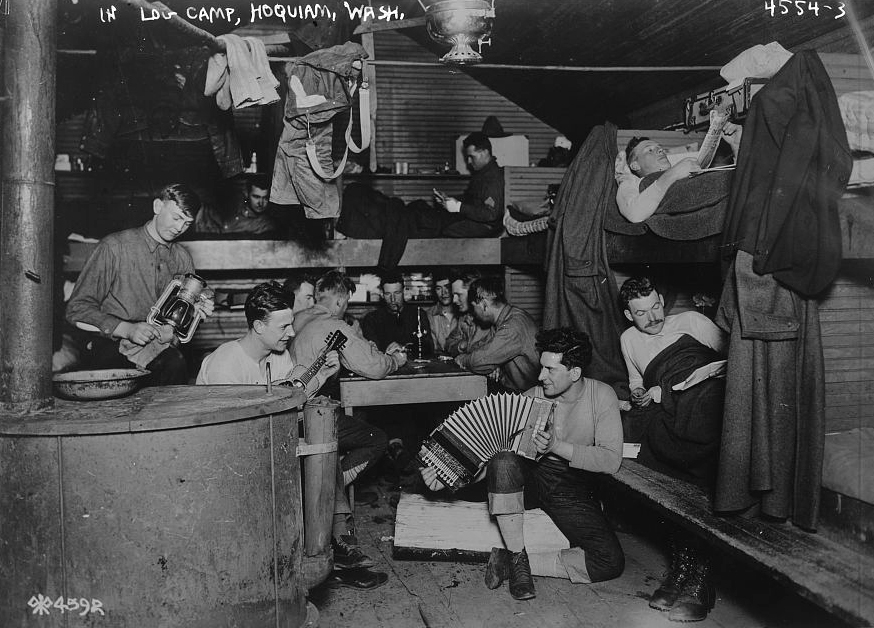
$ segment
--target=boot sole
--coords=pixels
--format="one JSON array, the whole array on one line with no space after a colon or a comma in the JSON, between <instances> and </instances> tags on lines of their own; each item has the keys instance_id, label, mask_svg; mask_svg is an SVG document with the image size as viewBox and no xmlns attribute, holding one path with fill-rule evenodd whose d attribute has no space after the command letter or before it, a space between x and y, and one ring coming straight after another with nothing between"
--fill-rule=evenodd
<instances>
[{"instance_id":1,"label":"boot sole","mask_svg":"<svg viewBox=\"0 0 874 628\"><path fill-rule=\"evenodd\" d=\"M650 602L648 605L651 608L657 610L661 612L666 612L672 609L676 604L666 605L661 605Z\"/></svg>"},{"instance_id":2,"label":"boot sole","mask_svg":"<svg viewBox=\"0 0 874 628\"><path fill-rule=\"evenodd\" d=\"M376 566L376 562L369 560L353 564L342 564L334 563L334 569L343 571L347 570L362 569L366 569L371 568Z\"/></svg>"},{"instance_id":3,"label":"boot sole","mask_svg":"<svg viewBox=\"0 0 874 628\"><path fill-rule=\"evenodd\" d=\"M536 593L531 592L533 593L528 594L516 595L511 594L514 600L523 601L535 598L536 597Z\"/></svg>"},{"instance_id":4,"label":"boot sole","mask_svg":"<svg viewBox=\"0 0 874 628\"><path fill-rule=\"evenodd\" d=\"M329 586L333 588L337 588L339 587L367 591L376 589L387 583L388 579L387 573L381 576L377 576L373 582L373 584L363 585L358 582L360 581L344 581L334 577L329 577L328 582Z\"/></svg>"}]
</instances>

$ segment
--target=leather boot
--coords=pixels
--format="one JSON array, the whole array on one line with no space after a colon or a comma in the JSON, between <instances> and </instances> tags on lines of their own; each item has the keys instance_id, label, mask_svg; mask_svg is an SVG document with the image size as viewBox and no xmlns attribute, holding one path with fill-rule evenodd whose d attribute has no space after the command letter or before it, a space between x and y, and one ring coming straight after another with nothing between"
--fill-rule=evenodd
<instances>
[{"instance_id":1,"label":"leather boot","mask_svg":"<svg viewBox=\"0 0 874 628\"><path fill-rule=\"evenodd\" d=\"M695 552L692 572L674 606L670 611L669 620L677 622L692 622L704 620L715 603L715 589L710 576L710 557L702 552Z\"/></svg>"},{"instance_id":2,"label":"leather boot","mask_svg":"<svg viewBox=\"0 0 874 628\"><path fill-rule=\"evenodd\" d=\"M487 565L484 579L486 586L490 589L495 589L501 586L504 580L510 577L510 560L511 554L507 549L501 548L493 547Z\"/></svg>"},{"instance_id":3,"label":"leather boot","mask_svg":"<svg viewBox=\"0 0 874 628\"><path fill-rule=\"evenodd\" d=\"M652 595L649 601L649 607L662 611L670 610L675 604L683 588L691 574L693 566L693 555L687 543L680 542L674 536L670 538L671 560L669 570L660 586Z\"/></svg>"},{"instance_id":4,"label":"leather boot","mask_svg":"<svg viewBox=\"0 0 874 628\"><path fill-rule=\"evenodd\" d=\"M511 553L509 569L509 588L511 596L517 600L525 600L534 598L536 594L531 573L530 566L526 549L524 549L517 553Z\"/></svg>"}]
</instances>

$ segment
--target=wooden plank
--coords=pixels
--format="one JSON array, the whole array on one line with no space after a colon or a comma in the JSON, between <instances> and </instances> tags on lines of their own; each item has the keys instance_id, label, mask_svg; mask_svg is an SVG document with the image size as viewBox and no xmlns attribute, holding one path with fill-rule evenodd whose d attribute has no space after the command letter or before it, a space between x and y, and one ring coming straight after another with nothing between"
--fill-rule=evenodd
<instances>
[{"instance_id":1,"label":"wooden plank","mask_svg":"<svg viewBox=\"0 0 874 628\"><path fill-rule=\"evenodd\" d=\"M859 554L820 535L808 533L787 524L769 524L757 519L738 517L721 517L711 513L708 498L701 489L651 470L632 461L624 460L621 470L613 478L614 484L651 503L660 513L718 547L747 562L765 570L769 575L825 609L852 623L874 622L874 557Z\"/></svg>"},{"instance_id":2,"label":"wooden plank","mask_svg":"<svg viewBox=\"0 0 874 628\"><path fill-rule=\"evenodd\" d=\"M689 263L718 262L720 235L693 241L676 241L664 239L650 233L640 236L625 236L607 232L608 259L611 264L632 263ZM501 263L511 265L541 265L545 256L547 232L518 237L501 238Z\"/></svg>"},{"instance_id":3,"label":"wooden plank","mask_svg":"<svg viewBox=\"0 0 874 628\"><path fill-rule=\"evenodd\" d=\"M294 242L270 240L217 240L187 241L182 243L191 254L197 271L247 271L286 270L290 268L363 267L376 267L382 240L358 240L348 239L328 241L324 252L310 250ZM435 265L500 265L500 238L480 238L476 239L409 239L400 266ZM65 261L65 272L75 273L80 271L95 245L88 243L70 242L70 255Z\"/></svg>"},{"instance_id":4,"label":"wooden plank","mask_svg":"<svg viewBox=\"0 0 874 628\"><path fill-rule=\"evenodd\" d=\"M402 493L398 503L394 539L395 557L415 555L410 550L419 550L422 555L445 558L453 558L455 552L463 552L471 556L488 554L493 547L504 547L498 526L489 513L486 504L439 498L430 498L419 495ZM525 544L532 561L532 574L537 575L548 575L547 566L540 563L534 556L547 554L553 559L556 552L569 547L569 542L542 509L530 509L524 513L524 528Z\"/></svg>"},{"instance_id":5,"label":"wooden plank","mask_svg":"<svg viewBox=\"0 0 874 628\"><path fill-rule=\"evenodd\" d=\"M389 378L380 380L342 379L340 385L342 403L345 408L364 406L457 401L474 399L486 395L486 381L483 376L467 373L441 377L419 378Z\"/></svg>"}]
</instances>

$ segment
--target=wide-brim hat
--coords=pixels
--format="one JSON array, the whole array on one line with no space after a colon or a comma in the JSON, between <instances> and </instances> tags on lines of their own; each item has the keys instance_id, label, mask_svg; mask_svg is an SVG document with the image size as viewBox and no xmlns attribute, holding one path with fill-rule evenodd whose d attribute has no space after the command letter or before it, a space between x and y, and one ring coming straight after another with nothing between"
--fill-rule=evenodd
<instances>
[{"instance_id":1,"label":"wide-brim hat","mask_svg":"<svg viewBox=\"0 0 874 628\"><path fill-rule=\"evenodd\" d=\"M497 117L492 115L487 117L482 127L482 133L491 138L502 138L511 136L513 133L506 133L503 128Z\"/></svg>"}]
</instances>

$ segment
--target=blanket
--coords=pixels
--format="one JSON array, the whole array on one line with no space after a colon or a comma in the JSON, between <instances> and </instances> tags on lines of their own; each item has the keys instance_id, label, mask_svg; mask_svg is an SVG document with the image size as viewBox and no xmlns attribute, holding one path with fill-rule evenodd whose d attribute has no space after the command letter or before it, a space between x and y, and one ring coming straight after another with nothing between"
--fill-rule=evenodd
<instances>
[{"instance_id":1,"label":"blanket","mask_svg":"<svg viewBox=\"0 0 874 628\"><path fill-rule=\"evenodd\" d=\"M402 258L408 238L438 238L448 217L445 211L433 207L425 201L417 200L406 204L400 198L390 197L361 183L351 183L344 189L341 215L335 228L350 238L361 239L382 239L378 264L379 270L386 271L395 269Z\"/></svg>"},{"instance_id":2,"label":"blanket","mask_svg":"<svg viewBox=\"0 0 874 628\"><path fill-rule=\"evenodd\" d=\"M619 213L618 206L614 203L608 212L605 227L608 231L626 235L642 235L648 230L663 238L674 240L694 240L714 235L722 231L733 172L709 172L674 183L669 189L653 215L642 223L630 223ZM640 187L641 192L654 182L662 173L655 173L641 180Z\"/></svg>"},{"instance_id":3,"label":"blanket","mask_svg":"<svg viewBox=\"0 0 874 628\"><path fill-rule=\"evenodd\" d=\"M717 466L725 386L725 379L708 379L683 391L673 391L671 387L683 381L697 368L720 359L720 354L685 334L677 341L660 352L648 365L644 374L644 387L660 386L662 391L661 403L652 402L646 407L634 409L624 417L626 441L642 443L638 462L664 473L709 489L713 484Z\"/></svg>"}]
</instances>

